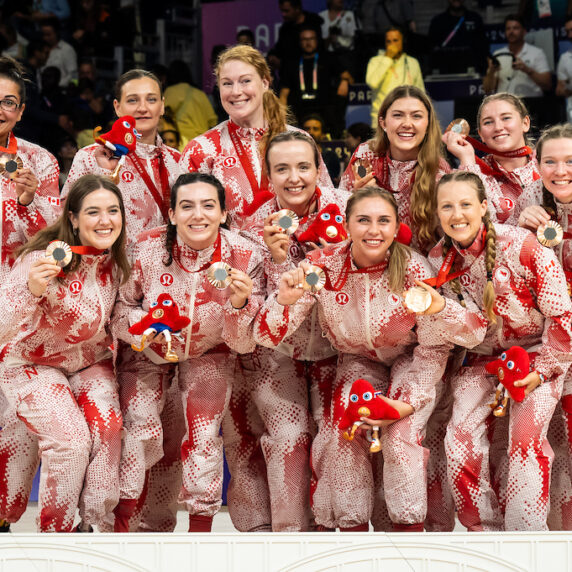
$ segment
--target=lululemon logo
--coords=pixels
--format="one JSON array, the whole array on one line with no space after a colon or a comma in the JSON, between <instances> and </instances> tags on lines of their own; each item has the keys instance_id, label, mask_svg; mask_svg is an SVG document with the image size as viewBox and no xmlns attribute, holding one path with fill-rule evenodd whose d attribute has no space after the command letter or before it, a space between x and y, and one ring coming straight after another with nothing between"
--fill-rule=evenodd
<instances>
[{"instance_id":1,"label":"lululemon logo","mask_svg":"<svg viewBox=\"0 0 572 572\"><path fill-rule=\"evenodd\" d=\"M134 175L131 171L125 170L123 170L121 176L123 181L127 183L129 183L133 181L134 179Z\"/></svg>"},{"instance_id":2,"label":"lululemon logo","mask_svg":"<svg viewBox=\"0 0 572 572\"><path fill-rule=\"evenodd\" d=\"M165 286L169 286L172 285L173 281L173 277L170 273L165 273L160 276L160 281L161 285Z\"/></svg>"},{"instance_id":3,"label":"lululemon logo","mask_svg":"<svg viewBox=\"0 0 572 572\"><path fill-rule=\"evenodd\" d=\"M235 166L237 162L237 161L235 157L229 156L230 157L226 157L223 162L223 166L227 168L231 168Z\"/></svg>"},{"instance_id":4,"label":"lululemon logo","mask_svg":"<svg viewBox=\"0 0 572 572\"><path fill-rule=\"evenodd\" d=\"M501 208L506 211L511 211L514 207L514 201L511 199L504 197L502 197L500 203L501 201Z\"/></svg>"},{"instance_id":5,"label":"lululemon logo","mask_svg":"<svg viewBox=\"0 0 572 572\"><path fill-rule=\"evenodd\" d=\"M343 292L338 292L336 295L335 299L338 304L342 305L346 305L349 301L349 297L347 293Z\"/></svg>"},{"instance_id":6,"label":"lululemon logo","mask_svg":"<svg viewBox=\"0 0 572 572\"><path fill-rule=\"evenodd\" d=\"M509 281L510 277L510 271L506 268L501 266L496 270L494 274L494 278L500 283L503 283Z\"/></svg>"},{"instance_id":7,"label":"lululemon logo","mask_svg":"<svg viewBox=\"0 0 572 572\"><path fill-rule=\"evenodd\" d=\"M472 282L470 277L466 274L464 274L460 276L460 283L464 286L469 286L471 283Z\"/></svg>"},{"instance_id":8,"label":"lululemon logo","mask_svg":"<svg viewBox=\"0 0 572 572\"><path fill-rule=\"evenodd\" d=\"M400 301L400 297L397 295L393 293L390 293L387 299L389 305L391 306L395 306L399 305Z\"/></svg>"},{"instance_id":9,"label":"lululemon logo","mask_svg":"<svg viewBox=\"0 0 572 572\"><path fill-rule=\"evenodd\" d=\"M290 247L289 251L290 255L291 258L296 259L300 257L301 255L301 250L299 246L293 243Z\"/></svg>"},{"instance_id":10,"label":"lululemon logo","mask_svg":"<svg viewBox=\"0 0 572 572\"><path fill-rule=\"evenodd\" d=\"M71 282L69 286L69 290L71 294L76 295L80 293L82 291L83 285L79 280L75 280Z\"/></svg>"}]
</instances>

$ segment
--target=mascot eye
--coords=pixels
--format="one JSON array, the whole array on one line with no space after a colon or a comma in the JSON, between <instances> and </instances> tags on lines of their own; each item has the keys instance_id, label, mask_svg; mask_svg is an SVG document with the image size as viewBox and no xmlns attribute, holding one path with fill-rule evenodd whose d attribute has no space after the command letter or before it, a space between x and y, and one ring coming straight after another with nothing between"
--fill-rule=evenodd
<instances>
[{"instance_id":1,"label":"mascot eye","mask_svg":"<svg viewBox=\"0 0 572 572\"><path fill-rule=\"evenodd\" d=\"M130 129L131 127L130 123L126 121L121 122L126 129Z\"/></svg>"},{"instance_id":2,"label":"mascot eye","mask_svg":"<svg viewBox=\"0 0 572 572\"><path fill-rule=\"evenodd\" d=\"M343 217L340 215L336 215L335 218L335 220L338 224L342 224L343 220Z\"/></svg>"},{"instance_id":3,"label":"mascot eye","mask_svg":"<svg viewBox=\"0 0 572 572\"><path fill-rule=\"evenodd\" d=\"M373 393L368 391L363 394L363 399L366 401L368 401L372 399L373 397Z\"/></svg>"},{"instance_id":4,"label":"mascot eye","mask_svg":"<svg viewBox=\"0 0 572 572\"><path fill-rule=\"evenodd\" d=\"M154 302L152 302L150 306L150 307L154 307L158 305L158 302L156 301Z\"/></svg>"},{"instance_id":5,"label":"mascot eye","mask_svg":"<svg viewBox=\"0 0 572 572\"><path fill-rule=\"evenodd\" d=\"M354 403L356 403L358 400L358 395L356 394L351 394L350 397L350 401Z\"/></svg>"},{"instance_id":6,"label":"mascot eye","mask_svg":"<svg viewBox=\"0 0 572 572\"><path fill-rule=\"evenodd\" d=\"M164 300L162 304L164 306L169 307L173 305L173 302L170 300Z\"/></svg>"},{"instance_id":7,"label":"mascot eye","mask_svg":"<svg viewBox=\"0 0 572 572\"><path fill-rule=\"evenodd\" d=\"M330 214L328 213L324 213L321 215L321 219L325 221L331 220L330 219Z\"/></svg>"},{"instance_id":8,"label":"mascot eye","mask_svg":"<svg viewBox=\"0 0 572 572\"><path fill-rule=\"evenodd\" d=\"M505 361L507 356L506 352L503 352L500 357L501 360L504 361Z\"/></svg>"},{"instance_id":9,"label":"mascot eye","mask_svg":"<svg viewBox=\"0 0 572 572\"><path fill-rule=\"evenodd\" d=\"M511 360L509 360L506 365L506 367L510 370L514 369L515 365L515 363Z\"/></svg>"}]
</instances>

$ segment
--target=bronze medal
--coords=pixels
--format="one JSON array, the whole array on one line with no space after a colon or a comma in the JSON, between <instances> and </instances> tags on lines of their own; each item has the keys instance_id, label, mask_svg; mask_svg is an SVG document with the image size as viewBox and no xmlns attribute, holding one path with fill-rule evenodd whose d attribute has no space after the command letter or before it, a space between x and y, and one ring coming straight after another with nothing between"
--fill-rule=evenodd
<instances>
[{"instance_id":1,"label":"bronze medal","mask_svg":"<svg viewBox=\"0 0 572 572\"><path fill-rule=\"evenodd\" d=\"M281 227L286 234L291 235L296 231L299 225L299 219L297 215L291 210L287 209L283 209L277 212L278 216L276 220L276 224Z\"/></svg>"},{"instance_id":2,"label":"bronze medal","mask_svg":"<svg viewBox=\"0 0 572 572\"><path fill-rule=\"evenodd\" d=\"M451 132L457 133L463 135L468 135L470 131L470 127L468 122L464 119L458 118L452 121L448 126L445 131L446 132L453 131Z\"/></svg>"},{"instance_id":3,"label":"bronze medal","mask_svg":"<svg viewBox=\"0 0 572 572\"><path fill-rule=\"evenodd\" d=\"M432 298L430 292L419 286L416 286L411 288L406 292L404 300L406 307L416 313L420 313L426 311L431 305Z\"/></svg>"},{"instance_id":4,"label":"bronze medal","mask_svg":"<svg viewBox=\"0 0 572 572\"><path fill-rule=\"evenodd\" d=\"M317 266L311 265L305 276L306 285L308 286L311 293L316 293L324 287L326 281L326 277L325 273L323 269Z\"/></svg>"},{"instance_id":5,"label":"bronze medal","mask_svg":"<svg viewBox=\"0 0 572 572\"><path fill-rule=\"evenodd\" d=\"M0 174L5 177L9 179L14 179L17 175L18 170L23 169L23 163L20 157L16 155L4 154L0 158Z\"/></svg>"},{"instance_id":6,"label":"bronze medal","mask_svg":"<svg viewBox=\"0 0 572 572\"><path fill-rule=\"evenodd\" d=\"M360 164L357 168L357 173L360 178L364 178L367 174L367 168Z\"/></svg>"},{"instance_id":7,"label":"bronze medal","mask_svg":"<svg viewBox=\"0 0 572 572\"><path fill-rule=\"evenodd\" d=\"M46 257L51 259L55 263L62 268L68 265L72 260L73 254L71 248L68 244L63 241L52 241L48 246L45 253Z\"/></svg>"},{"instance_id":8,"label":"bronze medal","mask_svg":"<svg viewBox=\"0 0 572 572\"><path fill-rule=\"evenodd\" d=\"M545 226L538 227L537 232L537 238L540 243L544 246L548 247L552 247L558 245L562 241L563 237L563 230L561 226L555 221L550 220Z\"/></svg>"},{"instance_id":9,"label":"bronze medal","mask_svg":"<svg viewBox=\"0 0 572 572\"><path fill-rule=\"evenodd\" d=\"M209 281L215 288L220 289L224 289L229 286L232 281L230 274L231 268L227 263L220 261L212 264L207 270L207 277Z\"/></svg>"}]
</instances>

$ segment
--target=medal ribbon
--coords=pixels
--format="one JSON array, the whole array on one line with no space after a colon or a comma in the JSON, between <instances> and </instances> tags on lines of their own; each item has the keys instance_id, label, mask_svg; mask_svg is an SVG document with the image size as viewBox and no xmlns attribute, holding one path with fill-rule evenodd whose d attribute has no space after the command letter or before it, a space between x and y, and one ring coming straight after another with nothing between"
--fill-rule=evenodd
<instances>
[{"instance_id":1,"label":"medal ribbon","mask_svg":"<svg viewBox=\"0 0 572 572\"><path fill-rule=\"evenodd\" d=\"M103 254L106 250L101 250L96 248L92 246L70 246L71 251L79 255L99 255Z\"/></svg>"},{"instance_id":2,"label":"medal ribbon","mask_svg":"<svg viewBox=\"0 0 572 572\"><path fill-rule=\"evenodd\" d=\"M145 183L152 195L163 216L164 220L168 222L168 209L169 207L167 203L170 189L167 169L164 163L164 159L161 151L158 160L159 171L161 186L161 190L159 190L153 181L142 163L140 158L134 153L130 153L127 155L131 160L137 171Z\"/></svg>"},{"instance_id":3,"label":"medal ribbon","mask_svg":"<svg viewBox=\"0 0 572 572\"><path fill-rule=\"evenodd\" d=\"M220 231L214 244L214 250L212 255L209 261L205 263L199 268L195 270L189 270L182 264L179 253L179 248L177 242L174 243L173 248L173 257L177 263L179 267L188 273L197 273L205 270L210 267L213 263L221 261L221 252L222 250L221 243Z\"/></svg>"},{"instance_id":4,"label":"medal ribbon","mask_svg":"<svg viewBox=\"0 0 572 572\"><path fill-rule=\"evenodd\" d=\"M16 155L17 153L17 140L15 136L14 136L12 132L10 132L8 136L8 143L7 147L0 146L0 152L2 153L6 153L12 155Z\"/></svg>"},{"instance_id":5,"label":"medal ribbon","mask_svg":"<svg viewBox=\"0 0 572 572\"><path fill-rule=\"evenodd\" d=\"M380 157L379 157L374 166L374 174L377 184L382 188L392 193L397 193L402 189L392 190L390 183L390 179L389 160L386 154ZM411 186L415 183L416 168L415 168L406 186Z\"/></svg>"},{"instance_id":6,"label":"medal ribbon","mask_svg":"<svg viewBox=\"0 0 572 572\"><path fill-rule=\"evenodd\" d=\"M312 76L312 88L314 93L316 93L318 89L318 73L317 75L318 67L318 52L314 56ZM307 93L304 75L303 63L304 59L300 57L299 66L299 73L300 89L302 94Z\"/></svg>"},{"instance_id":7,"label":"medal ribbon","mask_svg":"<svg viewBox=\"0 0 572 572\"><path fill-rule=\"evenodd\" d=\"M455 279L466 272L469 269L466 267L459 271L452 273L451 272L457 253L457 251L452 247L448 252L436 277L434 277L423 280L423 282L435 288L439 288L444 284Z\"/></svg>"},{"instance_id":8,"label":"medal ribbon","mask_svg":"<svg viewBox=\"0 0 572 572\"><path fill-rule=\"evenodd\" d=\"M464 139L471 144L473 148L483 152L497 156L508 158L515 158L527 156L532 155L533 151L529 146L524 146L513 150L507 151L500 151L494 150L489 147L480 141L479 141L468 135Z\"/></svg>"}]
</instances>

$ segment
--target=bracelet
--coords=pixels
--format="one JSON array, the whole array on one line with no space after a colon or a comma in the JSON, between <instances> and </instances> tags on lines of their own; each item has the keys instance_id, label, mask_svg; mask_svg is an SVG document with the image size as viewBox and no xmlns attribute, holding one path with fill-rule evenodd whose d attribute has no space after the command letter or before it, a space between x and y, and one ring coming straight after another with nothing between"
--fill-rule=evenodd
<instances>
[{"instance_id":1,"label":"bracelet","mask_svg":"<svg viewBox=\"0 0 572 572\"><path fill-rule=\"evenodd\" d=\"M535 370L540 379L540 385L544 384L546 382L546 378L545 375Z\"/></svg>"}]
</instances>

